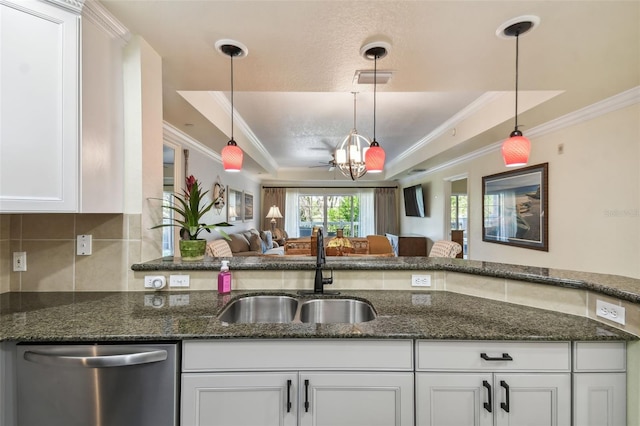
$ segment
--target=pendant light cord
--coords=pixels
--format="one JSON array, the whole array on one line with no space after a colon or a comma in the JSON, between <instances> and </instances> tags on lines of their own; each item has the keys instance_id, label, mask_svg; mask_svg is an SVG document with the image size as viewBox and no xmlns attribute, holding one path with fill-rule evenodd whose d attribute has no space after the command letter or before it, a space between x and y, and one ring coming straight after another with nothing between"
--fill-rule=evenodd
<instances>
[{"instance_id":1,"label":"pendant light cord","mask_svg":"<svg viewBox=\"0 0 640 426\"><path fill-rule=\"evenodd\" d=\"M234 140L234 82L233 61L233 54L230 55L231 61L231 94L231 140Z\"/></svg>"},{"instance_id":2,"label":"pendant light cord","mask_svg":"<svg viewBox=\"0 0 640 426\"><path fill-rule=\"evenodd\" d=\"M518 129L518 70L519 48L519 31L516 34L516 51L515 62L516 66L515 75L515 128L516 132Z\"/></svg>"},{"instance_id":3,"label":"pendant light cord","mask_svg":"<svg viewBox=\"0 0 640 426\"><path fill-rule=\"evenodd\" d=\"M353 119L353 130L356 131L356 100L357 92L352 92L354 96L354 103L353 112L354 110Z\"/></svg>"},{"instance_id":4,"label":"pendant light cord","mask_svg":"<svg viewBox=\"0 0 640 426\"><path fill-rule=\"evenodd\" d=\"M374 109L373 120L373 141L376 141L376 98L377 76L377 62L378 54L374 55L374 101L373 105Z\"/></svg>"}]
</instances>

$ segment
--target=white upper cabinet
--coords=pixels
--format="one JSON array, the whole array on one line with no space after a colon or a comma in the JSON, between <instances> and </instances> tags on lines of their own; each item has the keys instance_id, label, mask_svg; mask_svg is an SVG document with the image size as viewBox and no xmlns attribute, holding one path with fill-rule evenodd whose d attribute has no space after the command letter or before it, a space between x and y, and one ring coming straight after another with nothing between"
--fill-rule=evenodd
<instances>
[{"instance_id":1,"label":"white upper cabinet","mask_svg":"<svg viewBox=\"0 0 640 426\"><path fill-rule=\"evenodd\" d=\"M7 2L3 0L0 6L0 212L78 211L78 172L80 109L79 97L80 55L80 17L72 12L38 1Z\"/></svg>"},{"instance_id":2,"label":"white upper cabinet","mask_svg":"<svg viewBox=\"0 0 640 426\"><path fill-rule=\"evenodd\" d=\"M80 12L59 2L61 7L43 1L29 0L0 0L0 212L121 212L123 208L123 174L122 79L120 47L112 45L114 38L107 34L100 35L91 29L96 26L89 21L83 31ZM85 30L88 34L86 45L82 37ZM82 74L88 76L88 81L83 85ZM83 51L87 52L87 61L82 60Z\"/></svg>"}]
</instances>

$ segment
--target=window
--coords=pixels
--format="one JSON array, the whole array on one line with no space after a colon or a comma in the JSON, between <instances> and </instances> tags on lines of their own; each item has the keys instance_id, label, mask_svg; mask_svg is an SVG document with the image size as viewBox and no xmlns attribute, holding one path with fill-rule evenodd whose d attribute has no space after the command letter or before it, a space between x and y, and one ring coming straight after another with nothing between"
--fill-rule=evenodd
<instances>
[{"instance_id":1,"label":"window","mask_svg":"<svg viewBox=\"0 0 640 426\"><path fill-rule=\"evenodd\" d=\"M285 228L290 237L306 237L310 236L315 226L322 226L325 235L334 236L338 229L343 229L345 237L361 237L375 233L373 206L374 201L373 189L369 188L355 190L347 189L316 189L292 188L287 190L287 211L297 212L297 215L285 215Z\"/></svg>"},{"instance_id":2,"label":"window","mask_svg":"<svg viewBox=\"0 0 640 426\"><path fill-rule=\"evenodd\" d=\"M467 195L451 195L451 230L467 230L468 210Z\"/></svg>"},{"instance_id":3,"label":"window","mask_svg":"<svg viewBox=\"0 0 640 426\"><path fill-rule=\"evenodd\" d=\"M173 248L174 246L174 227L166 226L162 228L162 256L173 256L174 252ZM172 192L164 191L163 194L163 206L162 210L163 218L163 224L173 224L173 219L174 211L166 206L173 204Z\"/></svg>"}]
</instances>

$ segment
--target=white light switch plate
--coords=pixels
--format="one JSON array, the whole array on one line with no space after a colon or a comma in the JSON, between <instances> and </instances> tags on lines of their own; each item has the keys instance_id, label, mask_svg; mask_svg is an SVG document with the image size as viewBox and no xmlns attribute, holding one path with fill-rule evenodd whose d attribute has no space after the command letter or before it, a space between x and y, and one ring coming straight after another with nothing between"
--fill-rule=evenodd
<instances>
[{"instance_id":1,"label":"white light switch plate","mask_svg":"<svg viewBox=\"0 0 640 426\"><path fill-rule=\"evenodd\" d=\"M77 235L77 255L92 255L92 235Z\"/></svg>"},{"instance_id":2,"label":"white light switch plate","mask_svg":"<svg viewBox=\"0 0 640 426\"><path fill-rule=\"evenodd\" d=\"M190 283L190 280L189 275L170 275L169 283L169 287L189 287Z\"/></svg>"}]
</instances>

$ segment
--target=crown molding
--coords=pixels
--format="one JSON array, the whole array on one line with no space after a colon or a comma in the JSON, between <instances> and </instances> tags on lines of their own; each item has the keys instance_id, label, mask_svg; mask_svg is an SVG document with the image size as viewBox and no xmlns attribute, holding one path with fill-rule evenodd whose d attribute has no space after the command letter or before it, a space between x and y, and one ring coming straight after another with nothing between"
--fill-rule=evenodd
<instances>
[{"instance_id":1,"label":"crown molding","mask_svg":"<svg viewBox=\"0 0 640 426\"><path fill-rule=\"evenodd\" d=\"M588 121L603 115L635 104L640 103L640 85L633 88L610 97L598 102L565 115L533 128L527 132L527 137L531 138L537 137Z\"/></svg>"},{"instance_id":2,"label":"crown molding","mask_svg":"<svg viewBox=\"0 0 640 426\"><path fill-rule=\"evenodd\" d=\"M167 141L185 148L191 149L200 153L206 157L222 165L222 160L220 155L211 149L165 121L163 123L163 140Z\"/></svg>"},{"instance_id":3,"label":"crown molding","mask_svg":"<svg viewBox=\"0 0 640 426\"><path fill-rule=\"evenodd\" d=\"M593 104L562 116L543 124L530 129L527 133L528 138L539 137L572 126L589 121L605 114L640 103L640 85L633 88L615 95ZM416 180L416 178L423 177L462 163L475 160L500 149L504 140L500 140L477 150L443 163L439 164L420 173L413 174L400 180L401 183Z\"/></svg>"},{"instance_id":4,"label":"crown molding","mask_svg":"<svg viewBox=\"0 0 640 426\"><path fill-rule=\"evenodd\" d=\"M65 9L70 11L74 13L81 14L82 10L85 0L45 0L45 2L49 3L57 7Z\"/></svg>"},{"instance_id":5,"label":"crown molding","mask_svg":"<svg viewBox=\"0 0 640 426\"><path fill-rule=\"evenodd\" d=\"M111 37L111 38L121 40L125 44L130 40L131 34L127 27L125 26L97 1L93 0L84 0L84 7L82 11L82 16L96 25Z\"/></svg>"},{"instance_id":6,"label":"crown molding","mask_svg":"<svg viewBox=\"0 0 640 426\"><path fill-rule=\"evenodd\" d=\"M268 151L253 132L249 126L239 114L234 110L234 123L239 130L243 133L248 140L269 163L273 170L277 170L278 166L274 159ZM231 104L229 99L221 92L210 92L212 96L215 100L231 118Z\"/></svg>"},{"instance_id":7,"label":"crown molding","mask_svg":"<svg viewBox=\"0 0 640 426\"><path fill-rule=\"evenodd\" d=\"M447 120L426 136L418 141L407 150L394 159L389 163L389 167L415 155L418 151L426 146L474 114L499 97L502 96L503 92L486 92L460 111Z\"/></svg>"}]
</instances>

